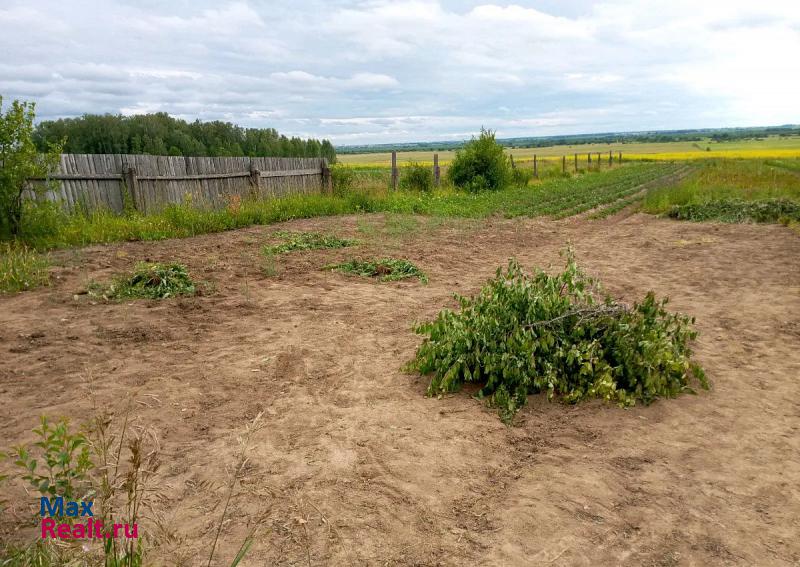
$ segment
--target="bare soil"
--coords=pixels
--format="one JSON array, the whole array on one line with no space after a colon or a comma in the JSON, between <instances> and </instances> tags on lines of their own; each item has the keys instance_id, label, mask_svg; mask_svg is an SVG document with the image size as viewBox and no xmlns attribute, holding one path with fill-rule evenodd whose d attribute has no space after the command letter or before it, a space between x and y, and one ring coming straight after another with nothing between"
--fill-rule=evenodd
<instances>
[{"instance_id":1,"label":"bare soil","mask_svg":"<svg viewBox=\"0 0 800 567\"><path fill-rule=\"evenodd\" d=\"M203 565L218 523L241 432L261 412L263 426L252 435L249 459L236 486L221 537L219 565L228 563L251 528L260 525L257 541L242 565L798 565L800 554L800 237L785 227L680 223L637 214L607 219L457 221L375 215L306 220L179 240L108 245L56 253L55 284L48 288L0 298L0 448L30 441L41 414L84 421L96 405L121 411L131 397L136 424L157 434L162 462L157 479L159 521L146 519L139 529L158 543L148 563ZM712 390L627 410L597 402L570 406L533 396L512 428L466 392L440 399L426 398L426 379L401 372L420 341L410 326L453 304L452 292L471 294L513 255L526 266L561 266L558 253L570 240L581 264L621 300L637 301L649 290L671 297L671 308L697 316L697 357L713 383ZM144 260L185 262L195 278L210 282L202 297L108 304L81 294L89 280L105 280ZM322 230L363 240L358 248L291 253L278 257L275 277L262 275L259 248L278 230ZM318 269L354 256L403 256L418 264L431 278L426 286L415 280L383 284ZM15 483L3 489L9 504L2 517L0 537L21 541L36 534L29 520L35 497Z\"/></svg>"}]
</instances>

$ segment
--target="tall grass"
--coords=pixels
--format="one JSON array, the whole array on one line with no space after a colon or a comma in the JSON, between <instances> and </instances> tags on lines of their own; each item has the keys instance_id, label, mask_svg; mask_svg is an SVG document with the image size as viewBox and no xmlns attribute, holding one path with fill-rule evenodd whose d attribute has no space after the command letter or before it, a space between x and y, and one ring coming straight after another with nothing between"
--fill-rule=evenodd
<instances>
[{"instance_id":1,"label":"tall grass","mask_svg":"<svg viewBox=\"0 0 800 567\"><path fill-rule=\"evenodd\" d=\"M770 161L758 160L710 160L700 165L696 173L676 186L653 189L645 196L643 204L644 211L655 214L667 212L674 206L697 205L718 201L738 200L757 201L776 199L784 199L800 201L800 176L786 169L772 165Z\"/></svg>"},{"instance_id":2,"label":"tall grass","mask_svg":"<svg viewBox=\"0 0 800 567\"><path fill-rule=\"evenodd\" d=\"M296 219L357 213L382 212L450 217L478 218L499 214L509 217L554 214L580 197L595 192L598 187L625 181L634 182L645 173L652 174L664 166L656 164L636 164L614 169L590 173L573 178L557 176L529 187L516 187L498 191L473 194L459 192L447 187L428 192L394 191L379 187L344 191L339 195L299 195L267 200L245 200L232 207L216 210L194 208L190 204L172 205L157 213L145 215L134 211L121 215L106 211L66 214L53 204L28 205L19 241L38 250L123 241L144 241L186 237L256 225L264 225Z\"/></svg>"},{"instance_id":3,"label":"tall grass","mask_svg":"<svg viewBox=\"0 0 800 567\"><path fill-rule=\"evenodd\" d=\"M5 293L22 291L49 284L49 262L46 256L38 253L23 244L9 243L0 243L0 294Z\"/></svg>"}]
</instances>

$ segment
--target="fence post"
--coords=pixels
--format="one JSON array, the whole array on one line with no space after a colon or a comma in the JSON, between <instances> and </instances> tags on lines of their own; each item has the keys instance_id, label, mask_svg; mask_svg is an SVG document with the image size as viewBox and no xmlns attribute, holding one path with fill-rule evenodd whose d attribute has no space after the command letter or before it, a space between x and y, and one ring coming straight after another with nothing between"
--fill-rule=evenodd
<instances>
[{"instance_id":1,"label":"fence post","mask_svg":"<svg viewBox=\"0 0 800 567\"><path fill-rule=\"evenodd\" d=\"M566 171L566 155L563 155L562 158L562 172L565 173Z\"/></svg>"},{"instance_id":2,"label":"fence post","mask_svg":"<svg viewBox=\"0 0 800 567\"><path fill-rule=\"evenodd\" d=\"M538 178L537 156L536 154L535 154L534 153L533 160L533 173L535 178Z\"/></svg>"},{"instance_id":3,"label":"fence post","mask_svg":"<svg viewBox=\"0 0 800 567\"><path fill-rule=\"evenodd\" d=\"M135 167L127 167L124 174L125 184L132 202L134 209L140 212L145 212L143 209L143 203L139 203L137 172Z\"/></svg>"},{"instance_id":4,"label":"fence post","mask_svg":"<svg viewBox=\"0 0 800 567\"><path fill-rule=\"evenodd\" d=\"M397 190L399 173L397 167L397 152L393 150L391 154L392 172L392 186L393 190Z\"/></svg>"},{"instance_id":5,"label":"fence post","mask_svg":"<svg viewBox=\"0 0 800 567\"><path fill-rule=\"evenodd\" d=\"M613 162L613 159L612 152L613 151L609 150L609 155L608 162L609 166L611 166Z\"/></svg>"},{"instance_id":6,"label":"fence post","mask_svg":"<svg viewBox=\"0 0 800 567\"><path fill-rule=\"evenodd\" d=\"M578 155L576 152L574 155L574 167L576 174L578 171Z\"/></svg>"},{"instance_id":7,"label":"fence post","mask_svg":"<svg viewBox=\"0 0 800 567\"><path fill-rule=\"evenodd\" d=\"M333 194L331 170L328 165L327 159L323 158L321 167L322 175L322 192L325 194Z\"/></svg>"},{"instance_id":8,"label":"fence post","mask_svg":"<svg viewBox=\"0 0 800 567\"><path fill-rule=\"evenodd\" d=\"M623 152L619 151L618 158L620 165L622 162L622 153Z\"/></svg>"},{"instance_id":9,"label":"fence post","mask_svg":"<svg viewBox=\"0 0 800 567\"><path fill-rule=\"evenodd\" d=\"M597 152L597 160L598 168L600 168L601 164L601 156L600 152Z\"/></svg>"},{"instance_id":10,"label":"fence post","mask_svg":"<svg viewBox=\"0 0 800 567\"><path fill-rule=\"evenodd\" d=\"M251 159L250 161L250 184L255 194L260 196L261 184L261 172L255 166Z\"/></svg>"},{"instance_id":11,"label":"fence post","mask_svg":"<svg viewBox=\"0 0 800 567\"><path fill-rule=\"evenodd\" d=\"M439 164L438 153L434 153L433 160L434 165L433 166L434 180L437 187L440 185L440 169Z\"/></svg>"},{"instance_id":12,"label":"fence post","mask_svg":"<svg viewBox=\"0 0 800 567\"><path fill-rule=\"evenodd\" d=\"M591 169L592 160L591 153L589 152L587 152L588 164L588 168Z\"/></svg>"}]
</instances>

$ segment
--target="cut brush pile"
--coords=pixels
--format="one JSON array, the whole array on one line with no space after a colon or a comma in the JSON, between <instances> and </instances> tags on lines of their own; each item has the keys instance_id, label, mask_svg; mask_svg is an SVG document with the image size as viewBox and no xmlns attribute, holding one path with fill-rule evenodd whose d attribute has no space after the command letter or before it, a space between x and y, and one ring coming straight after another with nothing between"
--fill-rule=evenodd
<instances>
[{"instance_id":1,"label":"cut brush pile","mask_svg":"<svg viewBox=\"0 0 800 567\"><path fill-rule=\"evenodd\" d=\"M629 306L614 300L576 265L572 253L568 251L567 267L562 273L552 276L540 270L531 275L525 273L515 260L511 260L505 273L500 269L475 298L456 296L460 304L460 311L442 310L434 321L417 326L416 331L426 337L409 367L424 374L432 373L428 394L435 395L455 391L465 382L484 383L478 394L497 407L504 421L509 421L525 403L528 394L546 392L549 398L558 397L569 403L596 397L628 406L638 401L647 404L659 397L673 397L682 392L693 392L690 383L694 376L705 389L708 385L702 369L691 361L690 341L697 335L692 329L693 319L666 311L667 299L657 300L651 291L640 303Z\"/></svg>"}]
</instances>

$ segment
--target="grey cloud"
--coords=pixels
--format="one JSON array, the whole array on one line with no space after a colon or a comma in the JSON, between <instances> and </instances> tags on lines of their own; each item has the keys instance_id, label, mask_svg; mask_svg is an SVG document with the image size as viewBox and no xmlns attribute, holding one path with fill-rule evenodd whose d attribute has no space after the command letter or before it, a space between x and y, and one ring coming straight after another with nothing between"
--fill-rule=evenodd
<instances>
[{"instance_id":1,"label":"grey cloud","mask_svg":"<svg viewBox=\"0 0 800 567\"><path fill-rule=\"evenodd\" d=\"M36 100L41 119L85 113L166 111L188 119L228 119L244 125L272 126L287 134L329 137L340 143L405 141L468 136L483 124L509 136L605 131L800 122L793 94L800 90L800 59L774 55L800 52L800 4L766 0L760 2L660 0L644 3L631 0L560 2L552 0L510 2L346 1L298 0L290 4L257 1L201 1L110 0L101 4L85 1L7 0L0 9L0 95Z\"/></svg>"}]
</instances>

